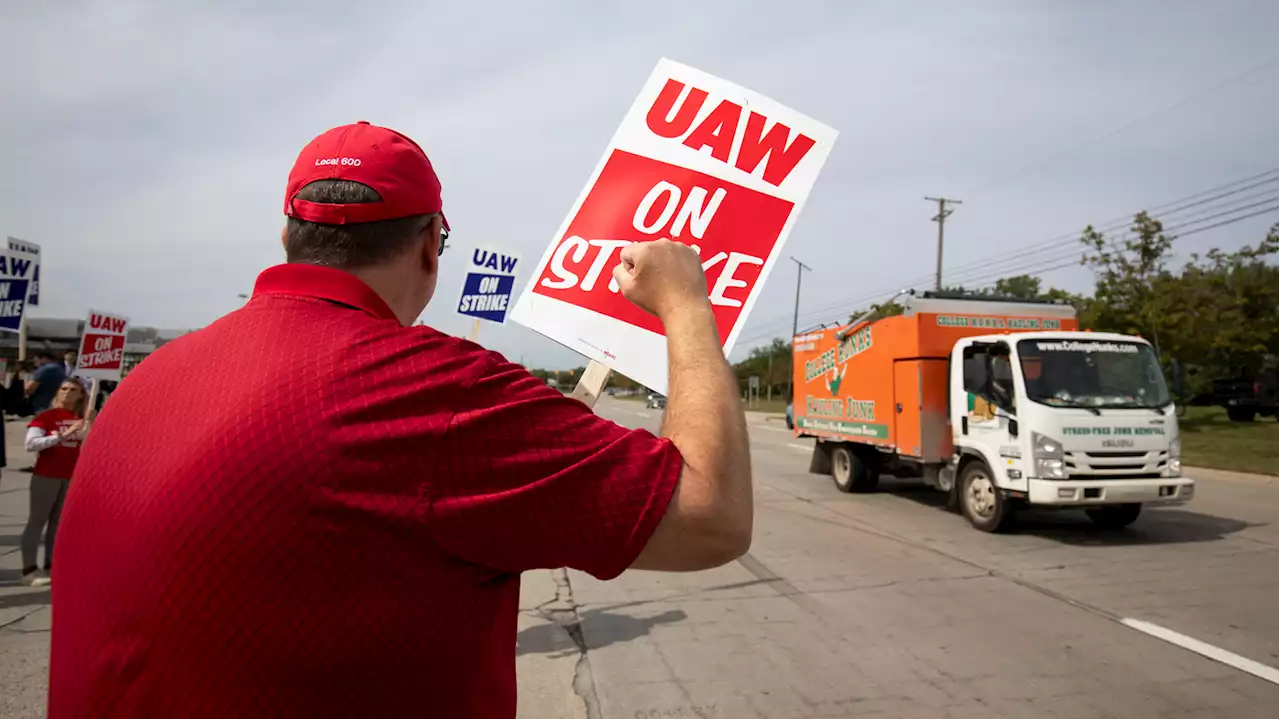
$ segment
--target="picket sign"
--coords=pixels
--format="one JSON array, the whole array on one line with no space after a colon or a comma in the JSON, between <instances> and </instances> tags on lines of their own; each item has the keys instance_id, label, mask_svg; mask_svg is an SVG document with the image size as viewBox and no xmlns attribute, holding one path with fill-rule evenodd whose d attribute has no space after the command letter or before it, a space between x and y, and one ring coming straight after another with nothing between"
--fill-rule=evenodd
<instances>
[{"instance_id":1,"label":"picket sign","mask_svg":"<svg viewBox=\"0 0 1280 719\"><path fill-rule=\"evenodd\" d=\"M699 252L707 278L709 297L726 356L733 346L837 137L836 131L756 93L690 67L664 59L659 62L615 134L587 184L547 248L512 311L511 319L586 356L591 362L579 385L582 395L594 403L613 369L665 395L667 386L666 340L660 322L625 299L610 275L624 246L665 237L691 245Z\"/></svg>"},{"instance_id":2,"label":"picket sign","mask_svg":"<svg viewBox=\"0 0 1280 719\"><path fill-rule=\"evenodd\" d=\"M86 321L79 346L75 375L92 380L86 417L92 419L102 380L121 381L124 349L127 337L128 319L122 316L91 310Z\"/></svg>"},{"instance_id":3,"label":"picket sign","mask_svg":"<svg viewBox=\"0 0 1280 719\"><path fill-rule=\"evenodd\" d=\"M475 319L470 339L476 342L480 329L482 320L502 324L506 321L520 258L517 253L485 247L475 247L472 251L468 269L465 275L457 308L458 314Z\"/></svg>"},{"instance_id":4,"label":"picket sign","mask_svg":"<svg viewBox=\"0 0 1280 719\"><path fill-rule=\"evenodd\" d=\"M22 332L24 324L25 310L30 303L31 282L27 277L30 272L29 259L19 252L5 248L0 250L0 331L18 333Z\"/></svg>"},{"instance_id":5,"label":"picket sign","mask_svg":"<svg viewBox=\"0 0 1280 719\"><path fill-rule=\"evenodd\" d=\"M27 304L33 307L39 306L40 255L41 249L39 244L12 237L7 237L7 247L13 258L3 274L27 279L29 283L28 289Z\"/></svg>"}]
</instances>

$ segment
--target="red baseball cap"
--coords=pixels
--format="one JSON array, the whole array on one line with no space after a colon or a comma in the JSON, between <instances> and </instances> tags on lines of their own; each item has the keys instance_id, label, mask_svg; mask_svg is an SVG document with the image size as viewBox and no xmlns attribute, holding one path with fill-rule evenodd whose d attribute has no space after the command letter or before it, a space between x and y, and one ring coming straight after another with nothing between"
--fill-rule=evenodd
<instances>
[{"instance_id":1,"label":"red baseball cap","mask_svg":"<svg viewBox=\"0 0 1280 719\"><path fill-rule=\"evenodd\" d=\"M441 185L426 154L413 140L398 132L363 121L331 129L312 140L301 152L289 176L284 213L290 217L322 224L351 224L396 219L424 214L441 213L444 227L450 227L442 214ZM318 203L295 198L298 192L311 182L328 179L348 180L367 185L382 197L378 202L346 204Z\"/></svg>"}]
</instances>

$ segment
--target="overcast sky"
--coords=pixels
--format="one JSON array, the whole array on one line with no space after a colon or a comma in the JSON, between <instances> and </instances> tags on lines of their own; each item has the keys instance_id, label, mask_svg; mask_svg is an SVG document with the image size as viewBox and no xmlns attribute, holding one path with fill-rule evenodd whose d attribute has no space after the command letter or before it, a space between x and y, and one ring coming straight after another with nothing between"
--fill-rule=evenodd
<instances>
[{"instance_id":1,"label":"overcast sky","mask_svg":"<svg viewBox=\"0 0 1280 719\"><path fill-rule=\"evenodd\" d=\"M801 328L838 317L934 272L936 229L925 194L963 199L946 226L948 279L973 285L994 280L1003 268L989 259L1277 167L1277 3L1273 0L914 2L481 2L206 2L5 2L1 12L0 231L44 246L40 316L79 317L90 307L127 314L138 324L171 328L201 326L238 307L261 270L284 259L279 240L286 175L301 146L328 127L363 119L398 129L420 141L440 172L456 250L445 255L437 298L423 319L447 333L466 334L471 322L453 314L469 243L506 246L535 261L581 190L623 114L660 57L669 57L763 93L839 130L841 136L784 252L809 263L800 306ZM796 271L785 258L769 281L742 337L754 340L789 333ZM517 326L484 326L481 343L535 366L575 366L579 356ZM1275 219L1272 213L1179 240L1181 253L1257 241ZM1018 271L1059 264L1075 252L1061 241L1003 266ZM1047 272L1045 281L1077 291L1091 286L1083 268Z\"/></svg>"}]
</instances>

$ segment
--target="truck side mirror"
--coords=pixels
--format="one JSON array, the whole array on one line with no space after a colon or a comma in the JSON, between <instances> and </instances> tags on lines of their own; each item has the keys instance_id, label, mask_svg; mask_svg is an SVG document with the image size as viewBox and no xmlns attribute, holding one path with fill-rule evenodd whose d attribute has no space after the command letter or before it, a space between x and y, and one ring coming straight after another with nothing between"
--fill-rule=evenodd
<instances>
[{"instance_id":1,"label":"truck side mirror","mask_svg":"<svg viewBox=\"0 0 1280 719\"><path fill-rule=\"evenodd\" d=\"M1005 410L997 409L996 416L1005 419L1008 431L1011 437L1017 437L1019 432L1018 421L1016 417Z\"/></svg>"}]
</instances>

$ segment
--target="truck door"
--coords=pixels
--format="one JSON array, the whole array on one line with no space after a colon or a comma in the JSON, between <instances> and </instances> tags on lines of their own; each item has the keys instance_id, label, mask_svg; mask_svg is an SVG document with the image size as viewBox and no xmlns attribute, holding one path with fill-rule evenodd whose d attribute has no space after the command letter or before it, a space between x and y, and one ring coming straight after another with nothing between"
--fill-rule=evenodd
<instances>
[{"instance_id":1,"label":"truck door","mask_svg":"<svg viewBox=\"0 0 1280 719\"><path fill-rule=\"evenodd\" d=\"M957 444L979 449L994 470L1002 454L1017 450L1012 433L1016 431L1016 406L1013 375L1009 347L1005 342L983 343L975 342L961 348L960 389L952 394L951 418Z\"/></svg>"},{"instance_id":2,"label":"truck door","mask_svg":"<svg viewBox=\"0 0 1280 719\"><path fill-rule=\"evenodd\" d=\"M894 362L895 439L899 454L912 457L922 457L921 427L920 420L923 406L922 385L922 363L919 359L909 361L898 361Z\"/></svg>"},{"instance_id":3,"label":"truck door","mask_svg":"<svg viewBox=\"0 0 1280 719\"><path fill-rule=\"evenodd\" d=\"M899 454L919 459L927 463L947 462L953 452L946 409L947 397L947 361L935 358L894 361L895 442Z\"/></svg>"}]
</instances>

